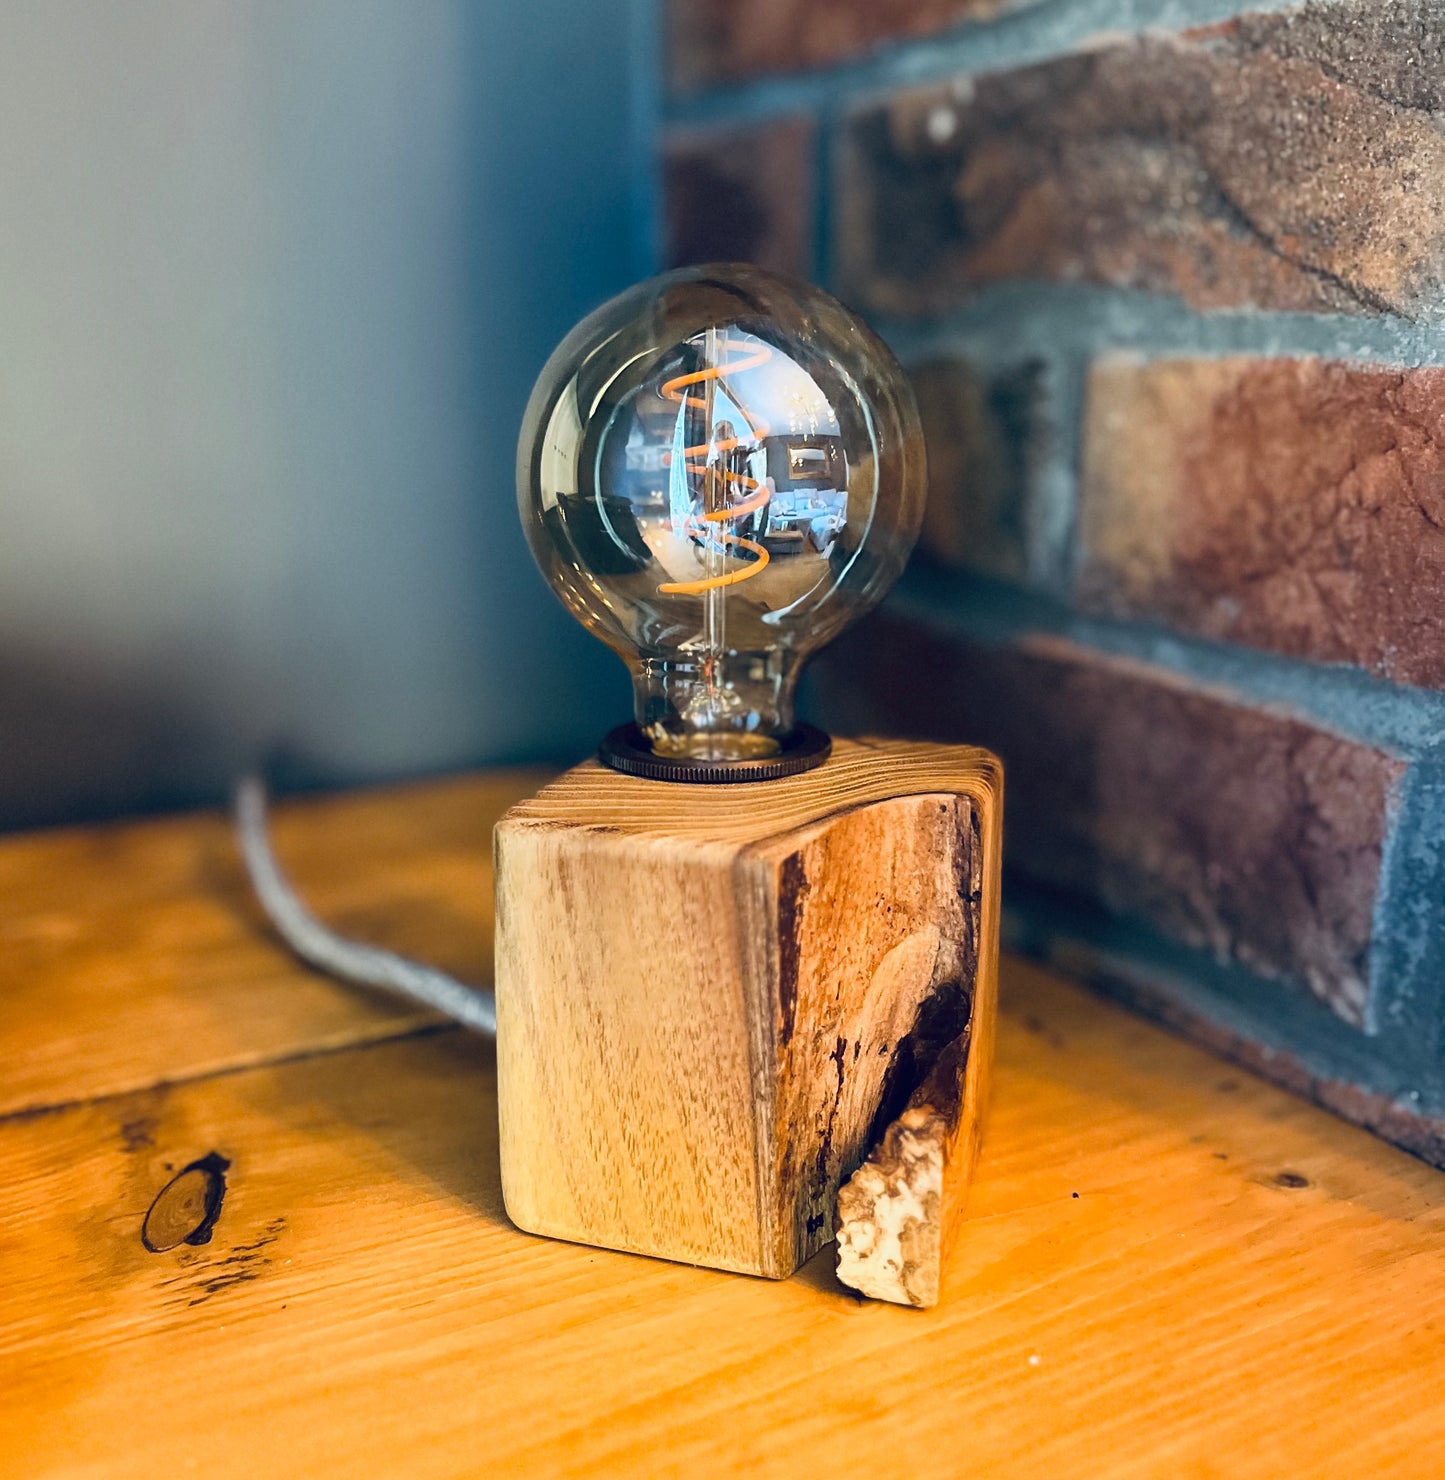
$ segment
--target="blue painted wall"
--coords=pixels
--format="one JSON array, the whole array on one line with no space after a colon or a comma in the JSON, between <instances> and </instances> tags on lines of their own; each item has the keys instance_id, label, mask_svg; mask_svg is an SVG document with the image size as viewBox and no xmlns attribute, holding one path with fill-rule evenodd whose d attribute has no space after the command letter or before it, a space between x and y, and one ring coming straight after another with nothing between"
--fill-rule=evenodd
<instances>
[{"instance_id":1,"label":"blue painted wall","mask_svg":"<svg viewBox=\"0 0 1445 1480\"><path fill-rule=\"evenodd\" d=\"M218 798L238 766L264 753L292 784L323 784L502 761L575 758L629 708L622 667L566 617L536 576L517 524L513 489L514 435L531 381L552 345L583 311L652 268L647 101L653 72L646 9L627 0L531 0L524 6L450 0L167 0L121 7L102 0L8 0L0 21L0 827Z\"/></svg>"}]
</instances>

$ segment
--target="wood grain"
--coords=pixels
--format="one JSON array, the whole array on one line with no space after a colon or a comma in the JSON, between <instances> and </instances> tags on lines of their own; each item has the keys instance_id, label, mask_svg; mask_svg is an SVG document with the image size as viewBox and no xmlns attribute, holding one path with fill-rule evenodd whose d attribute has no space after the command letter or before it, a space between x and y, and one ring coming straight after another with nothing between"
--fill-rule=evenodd
<instances>
[{"instance_id":1,"label":"wood grain","mask_svg":"<svg viewBox=\"0 0 1445 1480\"><path fill-rule=\"evenodd\" d=\"M969 747L839 741L826 765L800 776L749 787L682 786L621 776L589 762L506 814L496 830L498 1043L503 1187L510 1216L528 1231L748 1273L785 1277L832 1238L836 1190L928 1072L940 1049L973 1019L977 1045L951 1131L962 1146L976 1143L995 1017L1001 769L989 754ZM949 1156L949 1183L960 1198L972 1157Z\"/></svg>"},{"instance_id":2,"label":"wood grain","mask_svg":"<svg viewBox=\"0 0 1445 1480\"><path fill-rule=\"evenodd\" d=\"M995 1105L964 1235L945 1271L943 1303L923 1313L857 1301L834 1286L828 1252L788 1283L760 1281L528 1237L506 1223L500 1199L491 1047L454 1029L0 1123L0 1473L64 1477L184 1473L202 1454L207 1475L758 1475L787 1477L831 1470L954 1480L960 1474L1065 1477L1424 1475L1445 1435L1439 1392L1445 1298L1440 1174L1062 983L1012 965L1006 976ZM212 1149L229 1158L228 1191L210 1244L150 1255L139 1241L143 1215L172 1172Z\"/></svg>"},{"instance_id":3,"label":"wood grain","mask_svg":"<svg viewBox=\"0 0 1445 1480\"><path fill-rule=\"evenodd\" d=\"M410 1004L341 985L297 968L270 933L251 899L225 817L209 813L184 820L150 821L0 839L0 1113L135 1089L302 1052L388 1037L438 1018ZM383 789L365 796L286 802L276 810L277 850L307 899L330 923L360 938L420 957L468 981L489 982L492 921L487 835L497 816L544 779L533 771Z\"/></svg>"},{"instance_id":4,"label":"wood grain","mask_svg":"<svg viewBox=\"0 0 1445 1480\"><path fill-rule=\"evenodd\" d=\"M240 1012L215 1017L208 1049L229 1070L0 1121L0 1474L32 1477L229 1476L764 1476L846 1473L953 1480L961 1474L1075 1480L1433 1475L1445 1437L1445 1175L1057 978L1005 960L992 1112L961 1235L943 1270L943 1302L923 1312L859 1301L836 1286L826 1251L789 1282L766 1282L528 1237L501 1210L492 1048L456 1030L415 1023L392 1042L306 1053L303 1021L292 1018L289 1061L238 1069L260 1029ZM477 947L487 843L452 816L484 814L490 784L478 780L299 809L286 819L282 847L308 885L381 931L412 928L460 970ZM52 947L51 970L78 974L106 939L125 944L123 982L139 999L118 1022L153 1035L171 1006L150 981L193 989L173 941L188 910L207 918L232 896L202 870L148 901L95 886L92 871L114 846L70 834L7 841L8 879L43 876L23 913L6 900L6 928L43 934L36 922L62 905L73 929ZM149 1254L140 1241L146 1212L176 1172L214 1151L228 1159L226 1193L209 1243ZM67 1048L41 993L9 1009L8 1043L49 1043L38 1103L74 1101ZM243 981L258 969L304 993L309 975L238 931L210 969ZM194 859L216 824L195 818L154 824L156 846ZM424 858L432 837L446 866L387 874L383 856ZM74 872L51 872L58 848L77 858ZM355 838L391 838L372 856Z\"/></svg>"}]
</instances>

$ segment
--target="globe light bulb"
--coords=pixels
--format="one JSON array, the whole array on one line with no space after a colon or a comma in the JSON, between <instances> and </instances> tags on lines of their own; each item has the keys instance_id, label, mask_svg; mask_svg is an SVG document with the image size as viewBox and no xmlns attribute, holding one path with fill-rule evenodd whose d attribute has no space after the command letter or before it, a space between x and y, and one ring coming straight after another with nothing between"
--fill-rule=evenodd
<instances>
[{"instance_id":1,"label":"globe light bulb","mask_svg":"<svg viewBox=\"0 0 1445 1480\"><path fill-rule=\"evenodd\" d=\"M925 478L923 443L911 390L889 351L869 329L820 289L746 265L710 265L666 273L622 293L578 324L548 360L530 397L518 450L519 503L526 535L544 574L570 612L628 662L635 690L635 725L608 736L600 755L613 766L647 775L707 780L749 779L805 769L826 756L826 737L794 721L794 695L802 661L878 601L902 570L922 520Z\"/></svg>"}]
</instances>

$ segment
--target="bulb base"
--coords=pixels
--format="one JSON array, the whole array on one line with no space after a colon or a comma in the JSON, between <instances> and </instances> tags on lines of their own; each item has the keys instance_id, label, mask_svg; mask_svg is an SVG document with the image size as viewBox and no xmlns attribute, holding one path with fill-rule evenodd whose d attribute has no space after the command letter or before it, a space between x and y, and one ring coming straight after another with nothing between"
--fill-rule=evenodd
<instances>
[{"instance_id":1,"label":"bulb base","mask_svg":"<svg viewBox=\"0 0 1445 1480\"><path fill-rule=\"evenodd\" d=\"M637 724L627 723L606 734L597 751L599 761L616 771L645 779L700 784L731 784L774 780L806 772L824 763L831 753L832 740L824 731L807 724L798 724L779 740L778 749L771 754L727 759L714 759L657 753Z\"/></svg>"}]
</instances>

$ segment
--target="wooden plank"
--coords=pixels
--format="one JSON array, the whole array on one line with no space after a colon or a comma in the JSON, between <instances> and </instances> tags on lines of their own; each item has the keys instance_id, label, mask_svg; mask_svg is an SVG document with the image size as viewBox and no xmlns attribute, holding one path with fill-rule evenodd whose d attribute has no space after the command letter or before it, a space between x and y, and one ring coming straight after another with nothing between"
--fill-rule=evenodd
<instances>
[{"instance_id":1,"label":"wooden plank","mask_svg":"<svg viewBox=\"0 0 1445 1480\"><path fill-rule=\"evenodd\" d=\"M1445 1436L1441 1351L1445 1320L1445 1178L1417 1161L1059 981L1007 963L993 1108L967 1221L945 1271L942 1304L923 1313L854 1299L835 1284L827 1251L789 1282L766 1282L531 1238L506 1224L499 1199L492 1049L456 1030L227 1075L0 1124L0 1472L31 1476L143 1474L672 1475L797 1475L1130 1477L1430 1474ZM148 1254L139 1239L148 1204L177 1170L214 1150L231 1162L212 1242Z\"/></svg>"},{"instance_id":2,"label":"wooden plank","mask_svg":"<svg viewBox=\"0 0 1445 1480\"><path fill-rule=\"evenodd\" d=\"M0 1114L120 1091L297 1053L394 1035L433 1019L426 1011L297 971L253 906L224 818L207 815L0 839ZM282 859L318 912L345 932L422 958L469 981L489 981L491 956L490 832L500 812L542 783L537 773L500 773L285 804L278 811L276 838Z\"/></svg>"}]
</instances>

